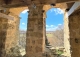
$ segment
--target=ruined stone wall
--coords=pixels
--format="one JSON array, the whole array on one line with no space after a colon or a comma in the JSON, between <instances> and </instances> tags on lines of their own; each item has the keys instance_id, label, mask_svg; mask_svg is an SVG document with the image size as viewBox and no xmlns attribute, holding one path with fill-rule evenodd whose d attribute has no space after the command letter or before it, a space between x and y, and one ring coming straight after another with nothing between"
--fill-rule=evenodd
<instances>
[{"instance_id":1,"label":"ruined stone wall","mask_svg":"<svg viewBox=\"0 0 80 57\"><path fill-rule=\"evenodd\" d=\"M71 51L71 57L80 57L80 8L77 10L69 16L69 27L70 35L70 39Z\"/></svg>"},{"instance_id":2,"label":"ruined stone wall","mask_svg":"<svg viewBox=\"0 0 80 57\"><path fill-rule=\"evenodd\" d=\"M19 17L17 17L13 16L14 19L12 20L13 19L9 20L11 19L7 19L3 17L1 18L0 16L0 57L5 57L5 55L10 49L12 47L16 45L17 45L18 36L19 30Z\"/></svg>"},{"instance_id":3,"label":"ruined stone wall","mask_svg":"<svg viewBox=\"0 0 80 57\"><path fill-rule=\"evenodd\" d=\"M26 55L29 57L42 57L42 53L44 52L45 42L45 34L44 36L45 32L45 21L44 20L46 19L43 19L43 14L44 10L43 12L43 7L44 6L40 5L35 7L33 6L29 6L29 11L28 24L27 32L27 36L26 43L27 41L26 46Z\"/></svg>"},{"instance_id":4,"label":"ruined stone wall","mask_svg":"<svg viewBox=\"0 0 80 57\"><path fill-rule=\"evenodd\" d=\"M8 27L6 34L5 49L6 49L7 52L11 47L12 47L16 46L18 41L19 33L19 21L20 21L19 17L13 15L9 15L11 16L15 19L11 20L8 20L7 29Z\"/></svg>"},{"instance_id":5,"label":"ruined stone wall","mask_svg":"<svg viewBox=\"0 0 80 57\"><path fill-rule=\"evenodd\" d=\"M68 17L68 13L66 11L64 14L64 42L65 52L66 54L65 55L69 57L71 56L70 53L70 43L69 30L69 25L68 25L70 21L69 21Z\"/></svg>"}]
</instances>

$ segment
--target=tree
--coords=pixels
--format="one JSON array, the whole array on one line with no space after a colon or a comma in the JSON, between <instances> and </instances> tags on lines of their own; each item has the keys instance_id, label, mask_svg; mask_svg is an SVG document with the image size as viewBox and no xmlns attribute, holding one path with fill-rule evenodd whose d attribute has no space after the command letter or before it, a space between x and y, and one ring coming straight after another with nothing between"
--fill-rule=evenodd
<instances>
[{"instance_id":1,"label":"tree","mask_svg":"<svg viewBox=\"0 0 80 57\"><path fill-rule=\"evenodd\" d=\"M64 44L64 32L63 25L59 25L57 29L53 32L53 34L58 40L57 46L63 46Z\"/></svg>"}]
</instances>

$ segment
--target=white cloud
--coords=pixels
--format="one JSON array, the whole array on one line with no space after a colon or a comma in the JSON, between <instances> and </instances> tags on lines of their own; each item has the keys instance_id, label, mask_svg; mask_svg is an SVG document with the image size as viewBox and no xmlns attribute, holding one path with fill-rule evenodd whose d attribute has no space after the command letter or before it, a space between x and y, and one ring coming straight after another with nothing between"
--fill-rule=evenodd
<instances>
[{"instance_id":1,"label":"white cloud","mask_svg":"<svg viewBox=\"0 0 80 57\"><path fill-rule=\"evenodd\" d=\"M28 11L29 11L29 9L25 9L25 10L21 12L24 14Z\"/></svg>"},{"instance_id":2,"label":"white cloud","mask_svg":"<svg viewBox=\"0 0 80 57\"><path fill-rule=\"evenodd\" d=\"M57 27L53 25L46 25L46 31L55 31Z\"/></svg>"},{"instance_id":3,"label":"white cloud","mask_svg":"<svg viewBox=\"0 0 80 57\"><path fill-rule=\"evenodd\" d=\"M54 11L56 15L59 14L63 14L65 12L59 8L54 8L53 10L53 8L49 11L53 12Z\"/></svg>"},{"instance_id":4,"label":"white cloud","mask_svg":"<svg viewBox=\"0 0 80 57\"><path fill-rule=\"evenodd\" d=\"M49 25L46 25L46 27L49 27Z\"/></svg>"},{"instance_id":5,"label":"white cloud","mask_svg":"<svg viewBox=\"0 0 80 57\"><path fill-rule=\"evenodd\" d=\"M53 25L46 25L46 27L50 28L51 27L56 27Z\"/></svg>"},{"instance_id":6,"label":"white cloud","mask_svg":"<svg viewBox=\"0 0 80 57\"><path fill-rule=\"evenodd\" d=\"M54 25L52 25L49 27L54 27Z\"/></svg>"},{"instance_id":7,"label":"white cloud","mask_svg":"<svg viewBox=\"0 0 80 57\"><path fill-rule=\"evenodd\" d=\"M63 24L59 24L57 25L61 25Z\"/></svg>"},{"instance_id":8,"label":"white cloud","mask_svg":"<svg viewBox=\"0 0 80 57\"><path fill-rule=\"evenodd\" d=\"M22 25L25 25L25 23L22 23Z\"/></svg>"},{"instance_id":9,"label":"white cloud","mask_svg":"<svg viewBox=\"0 0 80 57\"><path fill-rule=\"evenodd\" d=\"M64 13L63 10L62 10L59 8L53 10L56 12L54 13L59 14L63 14Z\"/></svg>"},{"instance_id":10,"label":"white cloud","mask_svg":"<svg viewBox=\"0 0 80 57\"><path fill-rule=\"evenodd\" d=\"M51 25L47 25L46 27L46 31L54 31L59 29L63 29L63 25L61 24L56 25L58 26Z\"/></svg>"},{"instance_id":11,"label":"white cloud","mask_svg":"<svg viewBox=\"0 0 80 57\"><path fill-rule=\"evenodd\" d=\"M54 31L58 28L56 27L52 28L50 27L51 28L46 28L46 31Z\"/></svg>"}]
</instances>

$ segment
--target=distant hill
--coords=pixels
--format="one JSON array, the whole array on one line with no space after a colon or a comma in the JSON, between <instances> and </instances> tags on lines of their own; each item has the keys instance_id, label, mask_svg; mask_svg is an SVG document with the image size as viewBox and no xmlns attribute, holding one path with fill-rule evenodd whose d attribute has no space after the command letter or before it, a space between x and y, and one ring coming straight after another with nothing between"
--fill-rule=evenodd
<instances>
[{"instance_id":1,"label":"distant hill","mask_svg":"<svg viewBox=\"0 0 80 57\"><path fill-rule=\"evenodd\" d=\"M26 33L26 31L22 30L20 30L20 33Z\"/></svg>"}]
</instances>

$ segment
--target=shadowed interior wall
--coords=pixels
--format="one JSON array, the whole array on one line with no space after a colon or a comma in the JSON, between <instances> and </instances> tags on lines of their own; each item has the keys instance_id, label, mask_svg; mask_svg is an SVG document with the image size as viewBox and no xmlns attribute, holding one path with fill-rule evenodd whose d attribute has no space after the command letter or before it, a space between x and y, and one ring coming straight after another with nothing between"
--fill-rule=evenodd
<instances>
[{"instance_id":1,"label":"shadowed interior wall","mask_svg":"<svg viewBox=\"0 0 80 57\"><path fill-rule=\"evenodd\" d=\"M80 57L80 6L76 11L69 16L69 27L70 35L70 39L71 51L71 57Z\"/></svg>"},{"instance_id":2,"label":"shadowed interior wall","mask_svg":"<svg viewBox=\"0 0 80 57\"><path fill-rule=\"evenodd\" d=\"M8 23L8 19L2 18L0 18L0 57L5 57L6 52L5 49L5 44L7 32L8 27L7 29Z\"/></svg>"}]
</instances>

